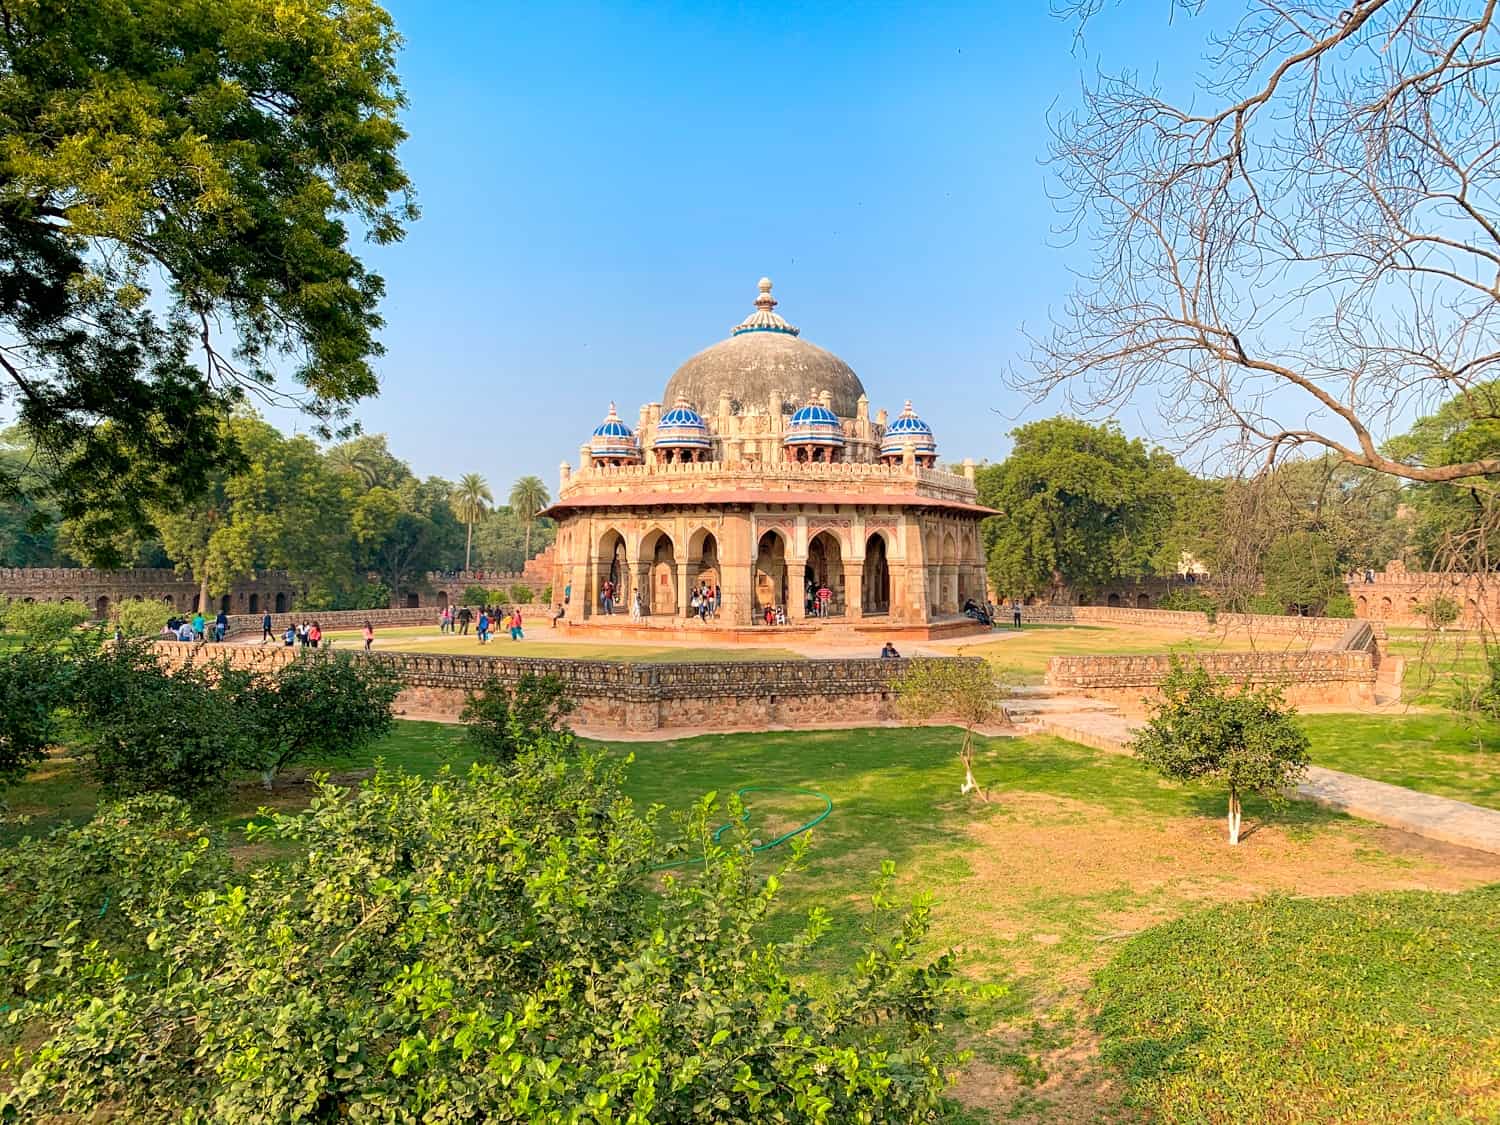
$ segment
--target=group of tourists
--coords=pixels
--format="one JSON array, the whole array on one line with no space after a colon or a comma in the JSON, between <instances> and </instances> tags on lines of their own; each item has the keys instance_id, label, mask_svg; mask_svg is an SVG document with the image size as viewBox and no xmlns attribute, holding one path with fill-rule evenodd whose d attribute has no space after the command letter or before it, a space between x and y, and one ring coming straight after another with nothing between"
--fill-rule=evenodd
<instances>
[{"instance_id":1,"label":"group of tourists","mask_svg":"<svg viewBox=\"0 0 1500 1125\"><path fill-rule=\"evenodd\" d=\"M489 643L498 629L508 631L512 640L524 639L522 610L519 605L505 611L502 607L480 606L477 610L477 616L474 608L463 606L455 609L445 606L440 615L440 632L445 634L468 635L472 624L479 644Z\"/></svg>"},{"instance_id":2,"label":"group of tourists","mask_svg":"<svg viewBox=\"0 0 1500 1125\"><path fill-rule=\"evenodd\" d=\"M289 623L282 636L283 647L319 648L323 640L323 633L318 622ZM373 630L369 622L366 622L366 649L370 648L370 642L373 638Z\"/></svg>"},{"instance_id":3,"label":"group of tourists","mask_svg":"<svg viewBox=\"0 0 1500 1125\"><path fill-rule=\"evenodd\" d=\"M223 642L227 633L228 625L228 615L222 609L210 624L202 612L196 612L189 618L174 616L169 617L162 630L162 637L183 642Z\"/></svg>"}]
</instances>

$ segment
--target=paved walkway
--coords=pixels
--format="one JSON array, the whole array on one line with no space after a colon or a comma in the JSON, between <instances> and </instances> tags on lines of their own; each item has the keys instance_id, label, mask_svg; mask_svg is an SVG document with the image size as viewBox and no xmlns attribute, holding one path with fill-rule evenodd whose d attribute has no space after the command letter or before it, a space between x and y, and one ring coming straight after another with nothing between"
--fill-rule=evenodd
<instances>
[{"instance_id":1,"label":"paved walkway","mask_svg":"<svg viewBox=\"0 0 1500 1125\"><path fill-rule=\"evenodd\" d=\"M1500 811L1312 765L1297 790L1297 796L1350 815L1413 833L1417 836L1500 855ZM1108 753L1129 753L1127 746L1133 728L1121 714L1095 710L1067 710L1056 705L1064 701L1053 699L1047 712L1037 715L1037 726L1046 732Z\"/></svg>"}]
</instances>

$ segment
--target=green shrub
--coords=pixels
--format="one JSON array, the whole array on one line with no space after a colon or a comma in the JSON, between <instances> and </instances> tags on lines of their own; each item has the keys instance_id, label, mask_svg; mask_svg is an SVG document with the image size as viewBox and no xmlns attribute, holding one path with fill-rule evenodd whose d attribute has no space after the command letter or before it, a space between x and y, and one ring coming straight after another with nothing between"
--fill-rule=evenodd
<instances>
[{"instance_id":1,"label":"green shrub","mask_svg":"<svg viewBox=\"0 0 1500 1125\"><path fill-rule=\"evenodd\" d=\"M517 604L526 605L531 604L533 600L533 592L529 586L519 583L510 587L509 594L509 600Z\"/></svg>"},{"instance_id":2,"label":"green shrub","mask_svg":"<svg viewBox=\"0 0 1500 1125\"><path fill-rule=\"evenodd\" d=\"M1438 595L1418 607L1419 612L1431 627L1442 628L1457 621L1460 615L1461 608L1458 602L1449 597Z\"/></svg>"},{"instance_id":3,"label":"green shrub","mask_svg":"<svg viewBox=\"0 0 1500 1125\"><path fill-rule=\"evenodd\" d=\"M1240 843L1241 794L1257 793L1274 805L1285 800L1285 791L1301 777L1308 763L1309 741L1276 687L1254 689L1217 680L1200 666L1185 666L1175 660L1161 687L1161 699L1131 743L1136 756L1165 775L1182 781L1216 780L1228 790L1228 833L1231 846Z\"/></svg>"},{"instance_id":4,"label":"green shrub","mask_svg":"<svg viewBox=\"0 0 1500 1125\"><path fill-rule=\"evenodd\" d=\"M249 726L235 708L236 695L248 688L251 678L247 673L192 664L170 671L161 666L147 643L124 642L77 663L72 681L69 702L77 741L96 780L109 797L159 792L194 801L223 795L232 777L250 757Z\"/></svg>"},{"instance_id":5,"label":"green shrub","mask_svg":"<svg viewBox=\"0 0 1500 1125\"><path fill-rule=\"evenodd\" d=\"M1207 614L1211 623L1214 619L1219 609L1218 601L1201 590L1188 587L1177 587L1170 590L1158 600L1157 608L1161 610L1200 612Z\"/></svg>"},{"instance_id":6,"label":"green shrub","mask_svg":"<svg viewBox=\"0 0 1500 1125\"><path fill-rule=\"evenodd\" d=\"M781 881L806 850L789 848L779 864L752 855L744 825L718 844L713 827L727 815L705 798L685 822L693 853L705 861L692 877L650 879L666 854L654 813L642 817L620 792L620 762L547 744L521 755L508 771L485 765L434 782L382 772L356 795L327 784L307 811L249 827L247 836L295 854L233 874L211 893L173 895L150 922L151 960L129 972L105 948L74 948L57 998L26 1028L0 1107L7 1120L90 1119L99 1112L134 1121L649 1121L665 1123L936 1121L944 1109L945 1076L957 1063L940 1023L952 962L917 959L930 920L923 906L898 919L890 905L893 867L876 888L866 947L849 962L810 961L831 921L816 909L799 935L768 945L764 927ZM166 836L163 859L203 845Z\"/></svg>"},{"instance_id":7,"label":"green shrub","mask_svg":"<svg viewBox=\"0 0 1500 1125\"><path fill-rule=\"evenodd\" d=\"M1278 600L1271 595L1262 593L1251 596L1248 600L1246 606L1246 612L1253 614L1283 616L1287 613L1286 604Z\"/></svg>"},{"instance_id":8,"label":"green shrub","mask_svg":"<svg viewBox=\"0 0 1500 1125\"><path fill-rule=\"evenodd\" d=\"M20 781L30 768L44 760L46 749L58 740L57 714L67 697L71 678L71 664L52 646L28 646L0 657L0 786Z\"/></svg>"},{"instance_id":9,"label":"green shrub","mask_svg":"<svg viewBox=\"0 0 1500 1125\"><path fill-rule=\"evenodd\" d=\"M549 584L542 588L537 597L538 604L549 605L552 603L553 585Z\"/></svg>"},{"instance_id":10,"label":"green shrub","mask_svg":"<svg viewBox=\"0 0 1500 1125\"><path fill-rule=\"evenodd\" d=\"M468 695L461 717L468 737L488 759L503 763L513 761L520 749L564 730L564 722L577 706L567 694L564 683L556 676L537 676L528 673L521 675L512 690L493 678L478 691Z\"/></svg>"},{"instance_id":11,"label":"green shrub","mask_svg":"<svg viewBox=\"0 0 1500 1125\"><path fill-rule=\"evenodd\" d=\"M465 588L460 601L460 605L471 606L482 606L490 604L493 599L489 591L479 585L470 585Z\"/></svg>"},{"instance_id":12,"label":"green shrub","mask_svg":"<svg viewBox=\"0 0 1500 1125\"><path fill-rule=\"evenodd\" d=\"M9 633L19 636L26 643L40 647L59 644L81 625L92 619L92 613L83 603L75 602L48 603L13 600L4 605L3 616L4 629Z\"/></svg>"},{"instance_id":13,"label":"green shrub","mask_svg":"<svg viewBox=\"0 0 1500 1125\"><path fill-rule=\"evenodd\" d=\"M1330 597L1324 606L1323 615L1329 618L1351 619L1356 616L1354 600L1346 593L1341 592Z\"/></svg>"},{"instance_id":14,"label":"green shrub","mask_svg":"<svg viewBox=\"0 0 1500 1125\"><path fill-rule=\"evenodd\" d=\"M245 767L257 770L268 789L279 771L296 762L347 757L388 733L393 723L392 706L402 685L384 661L354 658L347 654L307 654L279 668L274 675L256 677L242 685L231 705L247 735Z\"/></svg>"},{"instance_id":15,"label":"green shrub","mask_svg":"<svg viewBox=\"0 0 1500 1125\"><path fill-rule=\"evenodd\" d=\"M221 882L233 868L223 841L197 822L184 803L159 793L101 807L88 825L60 827L40 838L27 837L0 851L0 885L5 888L5 925L0 931L0 1005L14 1007L23 1000L36 1003L62 991L88 990L95 983L89 974L76 973L79 956L90 942L97 942L125 965L136 969L152 958L148 940L156 917L174 901Z\"/></svg>"},{"instance_id":16,"label":"green shrub","mask_svg":"<svg viewBox=\"0 0 1500 1125\"><path fill-rule=\"evenodd\" d=\"M122 602L117 605L114 614L114 621L122 636L132 638L159 636L173 611L171 607L161 602L143 600Z\"/></svg>"}]
</instances>

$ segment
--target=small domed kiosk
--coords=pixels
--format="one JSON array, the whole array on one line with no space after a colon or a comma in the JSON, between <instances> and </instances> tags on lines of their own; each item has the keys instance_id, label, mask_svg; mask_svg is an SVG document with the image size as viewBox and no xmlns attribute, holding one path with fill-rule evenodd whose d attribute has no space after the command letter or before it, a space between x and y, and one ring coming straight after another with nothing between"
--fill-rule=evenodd
<instances>
[{"instance_id":1,"label":"small domed kiosk","mask_svg":"<svg viewBox=\"0 0 1500 1125\"><path fill-rule=\"evenodd\" d=\"M864 386L847 362L810 342L778 312L770 278L761 278L752 311L723 339L686 360L669 376L661 402L645 403L632 430L613 407L583 449L578 469L565 465L557 500L547 513L559 522L553 591L573 590L563 616L567 626L605 630L725 630L751 635L776 627L845 628L906 637L964 631L974 626L961 612L964 601L986 597L978 523L992 512L978 503L971 460L957 473L937 469L934 432L908 403L889 425L884 410L872 415ZM600 593L608 583L616 606L642 606L642 620L601 610ZM713 595L711 616L692 612L693 594L706 588Z\"/></svg>"}]
</instances>

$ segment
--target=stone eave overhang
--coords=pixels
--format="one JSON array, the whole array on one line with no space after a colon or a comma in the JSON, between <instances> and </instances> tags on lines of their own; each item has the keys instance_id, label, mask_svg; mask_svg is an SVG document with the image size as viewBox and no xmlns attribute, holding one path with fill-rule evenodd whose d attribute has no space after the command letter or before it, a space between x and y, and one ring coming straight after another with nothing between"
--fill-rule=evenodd
<instances>
[{"instance_id":1,"label":"stone eave overhang","mask_svg":"<svg viewBox=\"0 0 1500 1125\"><path fill-rule=\"evenodd\" d=\"M983 517L998 515L996 510L983 506L945 498L911 493L886 493L852 494L845 492L811 492L756 490L743 489L697 493L639 491L595 494L561 499L538 514L554 519L571 510L614 508L697 507L707 505L735 505L758 504L797 505L887 506L932 509L971 514Z\"/></svg>"}]
</instances>

